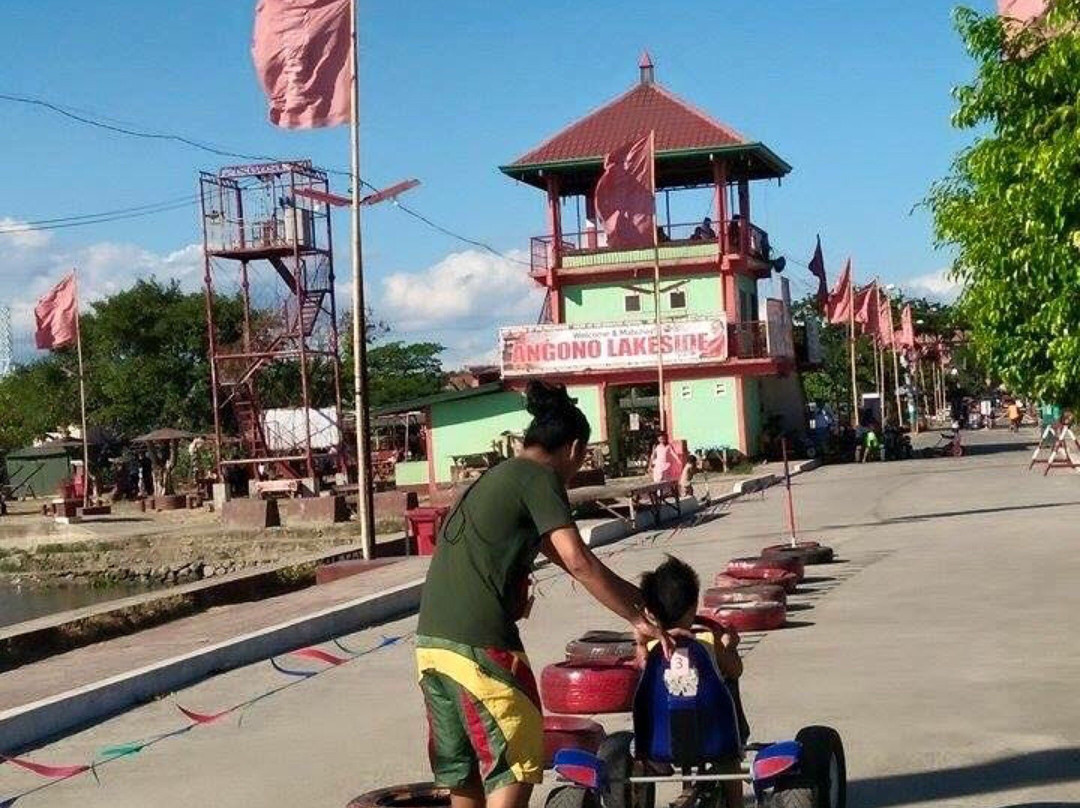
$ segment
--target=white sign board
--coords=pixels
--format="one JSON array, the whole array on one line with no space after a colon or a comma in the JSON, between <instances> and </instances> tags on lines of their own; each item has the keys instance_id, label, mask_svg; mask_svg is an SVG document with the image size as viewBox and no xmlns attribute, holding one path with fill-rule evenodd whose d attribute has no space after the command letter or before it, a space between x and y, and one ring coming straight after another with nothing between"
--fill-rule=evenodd
<instances>
[{"instance_id":1,"label":"white sign board","mask_svg":"<svg viewBox=\"0 0 1080 808\"><path fill-rule=\"evenodd\" d=\"M707 319L663 322L659 336L655 324L650 322L595 325L553 325L509 327L500 330L500 348L502 372L504 378L593 371L654 367L661 351L665 365L677 366L696 365L726 361L728 354L726 318L719 316Z\"/></svg>"}]
</instances>

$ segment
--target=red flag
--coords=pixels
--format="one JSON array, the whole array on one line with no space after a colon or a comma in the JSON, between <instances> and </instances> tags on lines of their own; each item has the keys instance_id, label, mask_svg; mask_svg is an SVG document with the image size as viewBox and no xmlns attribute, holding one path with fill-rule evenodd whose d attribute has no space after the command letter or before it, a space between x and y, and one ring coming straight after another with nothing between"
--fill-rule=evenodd
<instances>
[{"instance_id":1,"label":"red flag","mask_svg":"<svg viewBox=\"0 0 1080 808\"><path fill-rule=\"evenodd\" d=\"M75 342L77 337L77 302L75 276L74 271L63 279L39 300L35 308L36 331L35 342L38 349L56 349Z\"/></svg>"},{"instance_id":2,"label":"red flag","mask_svg":"<svg viewBox=\"0 0 1080 808\"><path fill-rule=\"evenodd\" d=\"M912 315L912 311L910 303L903 308L901 315L901 327L899 332L898 341L898 346L914 349L916 345Z\"/></svg>"},{"instance_id":3,"label":"red flag","mask_svg":"<svg viewBox=\"0 0 1080 808\"><path fill-rule=\"evenodd\" d=\"M1001 17L1023 23L1028 23L1038 19L1046 13L1048 5L1047 0L998 0L998 12Z\"/></svg>"},{"instance_id":4,"label":"red flag","mask_svg":"<svg viewBox=\"0 0 1080 808\"><path fill-rule=\"evenodd\" d=\"M876 282L856 293L855 298L855 311L854 318L856 322L862 325L861 333L872 335L877 335L879 320L879 314L878 291Z\"/></svg>"},{"instance_id":5,"label":"red flag","mask_svg":"<svg viewBox=\"0 0 1080 808\"><path fill-rule=\"evenodd\" d=\"M838 324L847 323L851 316L852 297L851 262L849 258L835 288L828 295L826 306L826 314L828 322L832 324Z\"/></svg>"},{"instance_id":6,"label":"red flag","mask_svg":"<svg viewBox=\"0 0 1080 808\"><path fill-rule=\"evenodd\" d=\"M892 345L894 341L894 334L891 305L891 302L887 295L879 295L880 299L878 313L878 330L879 340L882 345Z\"/></svg>"},{"instance_id":7,"label":"red flag","mask_svg":"<svg viewBox=\"0 0 1080 808\"><path fill-rule=\"evenodd\" d=\"M605 156L604 172L595 188L595 205L598 216L602 219L609 246L619 248L636 248L652 246L656 237L655 225L654 172L654 132L617 149Z\"/></svg>"},{"instance_id":8,"label":"red flag","mask_svg":"<svg viewBox=\"0 0 1080 808\"><path fill-rule=\"evenodd\" d=\"M282 128L312 128L349 123L351 106L351 39L350 0L260 0L256 9L252 48L254 66L269 101L269 120Z\"/></svg>"},{"instance_id":9,"label":"red flag","mask_svg":"<svg viewBox=\"0 0 1080 808\"><path fill-rule=\"evenodd\" d=\"M808 269L819 281L816 297L820 305L827 306L829 301L829 293L827 283L827 279L820 239L818 235L814 253L808 265Z\"/></svg>"}]
</instances>

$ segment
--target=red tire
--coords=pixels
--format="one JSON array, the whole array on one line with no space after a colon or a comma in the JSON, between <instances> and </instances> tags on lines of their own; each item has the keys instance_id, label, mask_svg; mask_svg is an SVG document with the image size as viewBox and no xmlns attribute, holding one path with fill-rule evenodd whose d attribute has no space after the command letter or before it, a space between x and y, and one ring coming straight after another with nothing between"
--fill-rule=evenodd
<instances>
[{"instance_id":1,"label":"red tire","mask_svg":"<svg viewBox=\"0 0 1080 808\"><path fill-rule=\"evenodd\" d=\"M565 650L567 662L577 665L611 666L634 662L636 658L636 646L633 634L628 632L600 631L589 631L580 638L568 643Z\"/></svg>"},{"instance_id":2,"label":"red tire","mask_svg":"<svg viewBox=\"0 0 1080 808\"><path fill-rule=\"evenodd\" d=\"M584 715L627 712L632 709L633 699L640 676L640 671L628 665L612 666L576 666L565 662L546 666L541 673L540 689L543 705L549 711L555 713Z\"/></svg>"},{"instance_id":3,"label":"red tire","mask_svg":"<svg viewBox=\"0 0 1080 808\"><path fill-rule=\"evenodd\" d=\"M441 808L450 806L450 788L439 787L429 782L424 782L387 787L367 792L349 801L347 808Z\"/></svg>"},{"instance_id":4,"label":"red tire","mask_svg":"<svg viewBox=\"0 0 1080 808\"><path fill-rule=\"evenodd\" d=\"M832 548L813 541L798 542L794 548L789 544L780 544L764 547L761 553L762 557L797 557L806 565L822 564L831 563L834 559L834 552Z\"/></svg>"},{"instance_id":5,"label":"red tire","mask_svg":"<svg viewBox=\"0 0 1080 808\"><path fill-rule=\"evenodd\" d=\"M786 610L783 604L775 602L730 604L716 608L705 610L699 613L703 617L710 618L739 632L769 631L781 628L786 624Z\"/></svg>"},{"instance_id":6,"label":"red tire","mask_svg":"<svg viewBox=\"0 0 1080 808\"><path fill-rule=\"evenodd\" d=\"M795 594L799 580L797 576L792 573L774 570L761 579L745 578L738 578L725 573L718 574L714 580L714 588L727 589L741 589L768 584L781 587L788 594Z\"/></svg>"},{"instance_id":7,"label":"red tire","mask_svg":"<svg viewBox=\"0 0 1080 808\"><path fill-rule=\"evenodd\" d=\"M800 559L787 557L745 557L733 559L729 562L725 570L728 575L738 578L761 580L767 580L785 572L794 574L797 581L801 581L804 575L804 565Z\"/></svg>"},{"instance_id":8,"label":"red tire","mask_svg":"<svg viewBox=\"0 0 1080 808\"><path fill-rule=\"evenodd\" d=\"M589 719L577 716L565 716L545 715L543 720L545 768L551 768L555 753L563 749L579 749L595 754L606 735L602 725Z\"/></svg>"},{"instance_id":9,"label":"red tire","mask_svg":"<svg viewBox=\"0 0 1080 808\"><path fill-rule=\"evenodd\" d=\"M770 583L747 582L752 585L735 588L720 588L716 587L705 590L702 603L705 608L714 608L729 604L768 602L778 602L786 606L787 600L787 594L782 586Z\"/></svg>"}]
</instances>

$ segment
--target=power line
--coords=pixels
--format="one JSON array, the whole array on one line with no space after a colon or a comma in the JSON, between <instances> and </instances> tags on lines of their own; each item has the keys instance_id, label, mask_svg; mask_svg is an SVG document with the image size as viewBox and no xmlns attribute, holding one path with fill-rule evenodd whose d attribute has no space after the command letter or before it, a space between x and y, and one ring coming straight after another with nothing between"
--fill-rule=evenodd
<instances>
[{"instance_id":1,"label":"power line","mask_svg":"<svg viewBox=\"0 0 1080 808\"><path fill-rule=\"evenodd\" d=\"M244 153L174 133L149 130L131 125L121 125L103 120L100 115L92 115L88 112L35 97L0 93L0 100L42 108L80 123L114 133L137 138L175 142L220 156L259 161L274 161L274 157ZM514 263L526 266L530 264L500 251L483 241L460 233L437 223L415 210L395 201L398 208L427 226L451 238L480 248ZM93 224L172 210L164 207L156 210L115 218L101 218L118 212L106 212L70 218L87 219L86 224ZM351 172L340 168L321 167L326 173L351 178ZM360 177L360 184L376 192L380 189ZM25 225L7 230L0 229L0 234L25 230ZM67 222L56 227L78 226ZM53 227L35 227L32 229L58 229Z\"/></svg>"},{"instance_id":2,"label":"power line","mask_svg":"<svg viewBox=\"0 0 1080 808\"><path fill-rule=\"evenodd\" d=\"M194 206L195 199L185 199L184 201L167 203L158 203L139 207L130 212L109 214L110 213L88 214L70 219L56 219L50 224L21 223L13 226L0 227L0 235L5 235L56 230L106 223L148 216Z\"/></svg>"}]
</instances>

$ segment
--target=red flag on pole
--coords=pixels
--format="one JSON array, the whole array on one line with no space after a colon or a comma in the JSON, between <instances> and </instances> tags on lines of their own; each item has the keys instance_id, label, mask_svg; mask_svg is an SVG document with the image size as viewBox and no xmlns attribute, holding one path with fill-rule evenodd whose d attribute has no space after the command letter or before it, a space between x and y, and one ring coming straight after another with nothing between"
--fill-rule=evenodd
<instances>
[{"instance_id":1,"label":"red flag on pole","mask_svg":"<svg viewBox=\"0 0 1080 808\"><path fill-rule=\"evenodd\" d=\"M611 152L605 157L604 172L595 188L595 205L598 216L602 219L609 246L619 248L640 248L653 246L655 237L655 205L653 181L654 132Z\"/></svg>"},{"instance_id":2,"label":"red flag on pole","mask_svg":"<svg viewBox=\"0 0 1080 808\"><path fill-rule=\"evenodd\" d=\"M912 315L912 311L910 303L903 308L901 315L901 326L897 340L898 345L905 348L914 349L916 345Z\"/></svg>"},{"instance_id":3,"label":"red flag on pole","mask_svg":"<svg viewBox=\"0 0 1080 808\"><path fill-rule=\"evenodd\" d=\"M892 346L894 339L894 333L892 317L891 302L887 295L879 295L880 299L878 313L878 333L880 342L884 346Z\"/></svg>"},{"instance_id":4,"label":"red flag on pole","mask_svg":"<svg viewBox=\"0 0 1080 808\"><path fill-rule=\"evenodd\" d=\"M852 297L851 262L849 258L835 287L828 295L826 306L826 314L828 322L832 324L843 324L848 322L851 315Z\"/></svg>"},{"instance_id":5,"label":"red flag on pole","mask_svg":"<svg viewBox=\"0 0 1080 808\"><path fill-rule=\"evenodd\" d=\"M1001 17L1023 23L1028 23L1038 19L1046 13L1048 6L1047 0L998 0L998 12Z\"/></svg>"},{"instance_id":6,"label":"red flag on pole","mask_svg":"<svg viewBox=\"0 0 1080 808\"><path fill-rule=\"evenodd\" d=\"M36 347L43 350L60 348L75 342L77 337L77 299L74 273L70 273L39 300L35 308L36 329L35 340Z\"/></svg>"},{"instance_id":7,"label":"red flag on pole","mask_svg":"<svg viewBox=\"0 0 1080 808\"><path fill-rule=\"evenodd\" d=\"M855 311L854 318L855 322L861 324L863 334L876 335L878 331L879 317L878 288L875 282L856 293L855 298Z\"/></svg>"},{"instance_id":8,"label":"red flag on pole","mask_svg":"<svg viewBox=\"0 0 1080 808\"><path fill-rule=\"evenodd\" d=\"M282 128L311 128L341 125L349 122L351 105L351 0L259 0L256 10L252 47L254 66L269 101L269 120Z\"/></svg>"},{"instance_id":9,"label":"red flag on pole","mask_svg":"<svg viewBox=\"0 0 1080 808\"><path fill-rule=\"evenodd\" d=\"M827 283L827 279L822 250L820 236L818 236L814 253L808 265L808 269L819 281L816 296L820 305L827 306L829 302L830 297Z\"/></svg>"}]
</instances>

